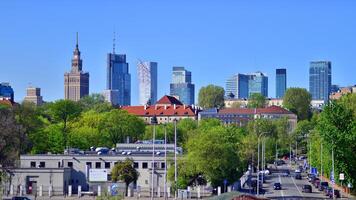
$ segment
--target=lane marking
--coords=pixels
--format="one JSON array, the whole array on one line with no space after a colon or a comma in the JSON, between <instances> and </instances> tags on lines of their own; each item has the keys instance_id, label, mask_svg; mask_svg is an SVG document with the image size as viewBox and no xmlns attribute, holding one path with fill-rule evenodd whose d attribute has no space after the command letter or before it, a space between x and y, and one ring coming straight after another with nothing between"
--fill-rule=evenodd
<instances>
[{"instance_id":1,"label":"lane marking","mask_svg":"<svg viewBox=\"0 0 356 200\"><path fill-rule=\"evenodd\" d=\"M302 197L304 197L303 193L302 193L296 184L293 178L291 177L290 177L292 180L299 193L300 193Z\"/></svg>"},{"instance_id":2,"label":"lane marking","mask_svg":"<svg viewBox=\"0 0 356 200\"><path fill-rule=\"evenodd\" d=\"M281 188L280 192L281 192L282 199L284 200L285 199L284 196L283 188ZM279 177L279 181L282 187L282 183L281 177L282 176L278 175Z\"/></svg>"}]
</instances>

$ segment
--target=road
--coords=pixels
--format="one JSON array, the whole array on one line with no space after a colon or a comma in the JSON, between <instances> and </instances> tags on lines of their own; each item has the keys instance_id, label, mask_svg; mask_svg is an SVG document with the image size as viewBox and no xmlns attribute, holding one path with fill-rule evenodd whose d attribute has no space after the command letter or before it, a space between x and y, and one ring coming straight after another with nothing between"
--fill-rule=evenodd
<instances>
[{"instance_id":1,"label":"road","mask_svg":"<svg viewBox=\"0 0 356 200\"><path fill-rule=\"evenodd\" d=\"M303 175L302 179L298 180L293 177L294 174L290 168L286 165L281 165L283 166L278 166L278 171L270 175L266 176L266 182L263 184L265 192L263 196L272 199L288 200L297 199L330 199L319 191L313 186L312 187L312 193L302 193L302 186L307 184L311 185L308 181L305 172ZM282 190L273 190L273 186L275 182L280 182L282 186ZM291 170L291 176L284 176L282 172L286 170Z\"/></svg>"}]
</instances>

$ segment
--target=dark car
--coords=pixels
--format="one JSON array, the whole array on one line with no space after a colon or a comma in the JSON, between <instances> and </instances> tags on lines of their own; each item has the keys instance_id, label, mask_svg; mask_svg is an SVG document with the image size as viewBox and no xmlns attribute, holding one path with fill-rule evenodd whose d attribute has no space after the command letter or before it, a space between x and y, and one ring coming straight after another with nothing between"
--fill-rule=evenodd
<instances>
[{"instance_id":1,"label":"dark car","mask_svg":"<svg viewBox=\"0 0 356 200\"><path fill-rule=\"evenodd\" d=\"M311 182L313 182L311 181L317 177L313 174L308 174L308 181Z\"/></svg>"},{"instance_id":2,"label":"dark car","mask_svg":"<svg viewBox=\"0 0 356 200\"><path fill-rule=\"evenodd\" d=\"M281 183L277 182L278 183L274 183L274 190L281 190L282 188L281 187Z\"/></svg>"},{"instance_id":3,"label":"dark car","mask_svg":"<svg viewBox=\"0 0 356 200\"><path fill-rule=\"evenodd\" d=\"M340 198L340 191L338 190L334 190L334 194L336 198ZM330 190L328 190L328 194L326 195L330 198L333 198L333 193L332 189Z\"/></svg>"},{"instance_id":4,"label":"dark car","mask_svg":"<svg viewBox=\"0 0 356 200\"><path fill-rule=\"evenodd\" d=\"M285 170L287 171L284 171L283 175L285 176L289 176L290 174L289 170Z\"/></svg>"},{"instance_id":5,"label":"dark car","mask_svg":"<svg viewBox=\"0 0 356 200\"><path fill-rule=\"evenodd\" d=\"M12 197L12 199L10 200L32 200L26 197Z\"/></svg>"},{"instance_id":6,"label":"dark car","mask_svg":"<svg viewBox=\"0 0 356 200\"><path fill-rule=\"evenodd\" d=\"M325 190L329 187L328 182L321 182L319 187L319 191L324 191Z\"/></svg>"},{"instance_id":7,"label":"dark car","mask_svg":"<svg viewBox=\"0 0 356 200\"><path fill-rule=\"evenodd\" d=\"M313 184L316 188L318 188L320 184L320 179L316 179Z\"/></svg>"},{"instance_id":8,"label":"dark car","mask_svg":"<svg viewBox=\"0 0 356 200\"><path fill-rule=\"evenodd\" d=\"M301 173L295 173L295 179L297 179L301 180L302 178Z\"/></svg>"},{"instance_id":9,"label":"dark car","mask_svg":"<svg viewBox=\"0 0 356 200\"><path fill-rule=\"evenodd\" d=\"M308 193L312 193L312 189L311 185L303 185L302 190L303 192Z\"/></svg>"}]
</instances>

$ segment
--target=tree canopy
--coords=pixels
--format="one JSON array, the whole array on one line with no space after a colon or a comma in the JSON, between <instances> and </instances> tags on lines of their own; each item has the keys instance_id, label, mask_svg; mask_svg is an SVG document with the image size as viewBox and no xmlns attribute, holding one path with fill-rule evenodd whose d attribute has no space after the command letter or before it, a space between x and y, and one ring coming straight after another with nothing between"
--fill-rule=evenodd
<instances>
[{"instance_id":1,"label":"tree canopy","mask_svg":"<svg viewBox=\"0 0 356 200\"><path fill-rule=\"evenodd\" d=\"M220 108L224 107L224 94L225 92L223 88L219 86L211 85L207 85L209 86L203 87L201 88L199 92L198 98L199 106L203 107L204 108L212 108L217 107L215 108Z\"/></svg>"},{"instance_id":2,"label":"tree canopy","mask_svg":"<svg viewBox=\"0 0 356 200\"><path fill-rule=\"evenodd\" d=\"M302 88L288 88L283 98L283 106L298 116L298 120L301 120L308 119L310 115L310 110L311 96L309 92L306 89Z\"/></svg>"},{"instance_id":3,"label":"tree canopy","mask_svg":"<svg viewBox=\"0 0 356 200\"><path fill-rule=\"evenodd\" d=\"M262 108L266 106L266 97L264 96L260 93L252 93L248 101L248 107L251 108Z\"/></svg>"}]
</instances>

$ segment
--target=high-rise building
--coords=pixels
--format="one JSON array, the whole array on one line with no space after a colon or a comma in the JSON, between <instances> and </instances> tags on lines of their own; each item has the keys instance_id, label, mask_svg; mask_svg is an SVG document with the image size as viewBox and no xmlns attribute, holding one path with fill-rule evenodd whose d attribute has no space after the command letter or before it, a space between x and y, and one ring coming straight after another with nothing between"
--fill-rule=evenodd
<instances>
[{"instance_id":1,"label":"high-rise building","mask_svg":"<svg viewBox=\"0 0 356 200\"><path fill-rule=\"evenodd\" d=\"M115 49L114 47L113 52L114 53L109 53L107 56L107 88L105 89L110 90L111 97L115 97L110 102L114 105L126 106L131 104L131 76L129 72L129 65L126 61L126 55L124 54L115 54ZM113 94L116 93L118 94Z\"/></svg>"},{"instance_id":2,"label":"high-rise building","mask_svg":"<svg viewBox=\"0 0 356 200\"><path fill-rule=\"evenodd\" d=\"M284 95L287 87L287 76L286 69L282 69L284 68L280 69L276 69L276 98L283 98Z\"/></svg>"},{"instance_id":3,"label":"high-rise building","mask_svg":"<svg viewBox=\"0 0 356 200\"><path fill-rule=\"evenodd\" d=\"M309 92L311 93L313 101L314 100L324 100L326 103L329 99L329 95L331 92L331 62L329 61L312 61L314 62L310 62L309 75Z\"/></svg>"},{"instance_id":4,"label":"high-rise building","mask_svg":"<svg viewBox=\"0 0 356 200\"><path fill-rule=\"evenodd\" d=\"M43 100L41 94L41 90L40 88L32 87L28 87L27 90L27 94L24 99L24 101L29 102L31 102L38 106L39 106L43 104Z\"/></svg>"},{"instance_id":5,"label":"high-rise building","mask_svg":"<svg viewBox=\"0 0 356 200\"><path fill-rule=\"evenodd\" d=\"M139 101L140 105L152 105L156 103L157 99L157 63L155 62L142 62L140 61L137 66L138 77L139 87Z\"/></svg>"},{"instance_id":6,"label":"high-rise building","mask_svg":"<svg viewBox=\"0 0 356 200\"><path fill-rule=\"evenodd\" d=\"M172 79L172 83L170 85L170 95L175 97L180 100L183 104L190 105L194 104L194 96L195 88L194 84L192 84L191 72L187 70L186 71L184 67L173 67Z\"/></svg>"},{"instance_id":7,"label":"high-rise building","mask_svg":"<svg viewBox=\"0 0 356 200\"><path fill-rule=\"evenodd\" d=\"M80 56L80 53L78 45L78 34L77 32L76 44L75 51L74 49L73 56L71 70L71 71L64 74L64 87L65 99L69 99L74 101L78 101L81 98L89 94L89 73L82 70L82 60Z\"/></svg>"},{"instance_id":8,"label":"high-rise building","mask_svg":"<svg viewBox=\"0 0 356 200\"><path fill-rule=\"evenodd\" d=\"M249 97L254 93L259 93L266 97L268 97L268 78L264 73L260 72L257 72L249 74L249 86L248 84Z\"/></svg>"},{"instance_id":9,"label":"high-rise building","mask_svg":"<svg viewBox=\"0 0 356 200\"><path fill-rule=\"evenodd\" d=\"M225 92L226 96L233 94L235 98L240 98L238 99L244 98L248 98L248 94L249 76L244 74L237 74L227 79L226 84Z\"/></svg>"},{"instance_id":10,"label":"high-rise building","mask_svg":"<svg viewBox=\"0 0 356 200\"><path fill-rule=\"evenodd\" d=\"M12 88L9 83L2 82L1 84L0 82L0 99L11 100L9 101L14 102L14 92Z\"/></svg>"}]
</instances>

